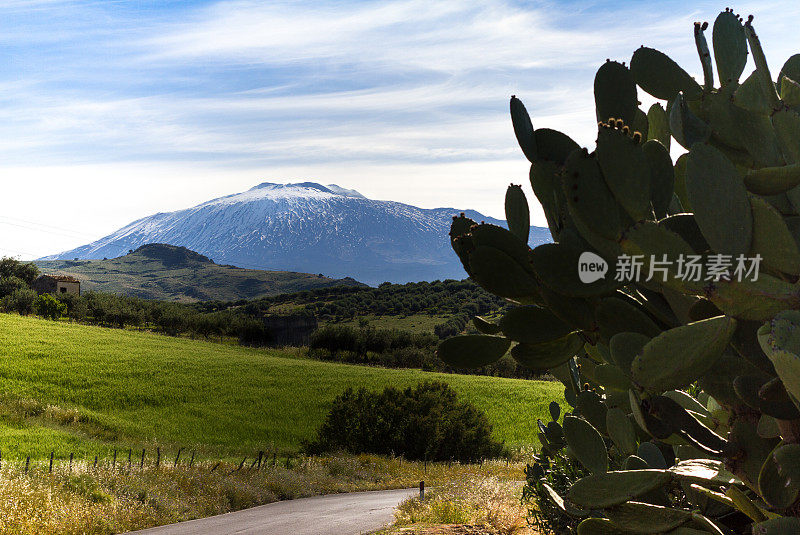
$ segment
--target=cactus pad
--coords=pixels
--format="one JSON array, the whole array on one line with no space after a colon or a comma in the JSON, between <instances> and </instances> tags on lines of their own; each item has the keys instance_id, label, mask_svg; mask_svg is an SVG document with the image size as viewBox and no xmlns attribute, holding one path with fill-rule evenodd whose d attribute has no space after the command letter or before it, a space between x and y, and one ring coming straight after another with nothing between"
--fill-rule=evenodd
<instances>
[{"instance_id":1,"label":"cactus pad","mask_svg":"<svg viewBox=\"0 0 800 535\"><path fill-rule=\"evenodd\" d=\"M462 368L471 368L483 366L499 360L508 350L512 341L502 337L485 335L465 335L451 338L444 341L439 345L437 352L438 357L453 367Z\"/></svg>"},{"instance_id":2,"label":"cactus pad","mask_svg":"<svg viewBox=\"0 0 800 535\"><path fill-rule=\"evenodd\" d=\"M661 392L686 386L690 384L713 366L732 337L736 324L735 319L725 316L720 316L671 329L660 334L645 345L641 354L634 359L631 370L633 380L644 388L652 392Z\"/></svg>"}]
</instances>

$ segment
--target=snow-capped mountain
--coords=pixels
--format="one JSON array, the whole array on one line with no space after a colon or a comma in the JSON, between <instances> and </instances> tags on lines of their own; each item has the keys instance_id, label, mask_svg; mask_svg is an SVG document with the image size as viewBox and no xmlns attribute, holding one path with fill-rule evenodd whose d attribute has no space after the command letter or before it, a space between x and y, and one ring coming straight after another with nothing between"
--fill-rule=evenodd
<instances>
[{"instance_id":1,"label":"snow-capped mountain","mask_svg":"<svg viewBox=\"0 0 800 535\"><path fill-rule=\"evenodd\" d=\"M477 221L505 225L503 221L486 217L474 211L449 208L423 209L397 202L368 199L356 191L335 186L305 182L292 184L263 183L247 191L215 199L185 210L157 214L138 220L97 241L44 259L92 259L118 257L147 243L163 243L186 247L209 257L218 263L250 268L318 273L337 278L349 276L372 285L385 281L403 282L467 277L450 247L448 234L452 216L462 211ZM550 241L549 230L532 226L531 246Z\"/></svg>"}]
</instances>

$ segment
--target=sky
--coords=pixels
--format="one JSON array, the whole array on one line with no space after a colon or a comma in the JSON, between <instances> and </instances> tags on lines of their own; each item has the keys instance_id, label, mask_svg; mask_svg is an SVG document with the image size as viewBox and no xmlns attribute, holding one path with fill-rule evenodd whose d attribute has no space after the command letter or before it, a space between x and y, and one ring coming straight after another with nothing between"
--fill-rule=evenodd
<instances>
[{"instance_id":1,"label":"sky","mask_svg":"<svg viewBox=\"0 0 800 535\"><path fill-rule=\"evenodd\" d=\"M536 126L560 129L585 146L594 146L595 129L592 81L597 68L608 58L626 62L642 43L669 54L698 80L703 80L692 37L693 21L712 21L725 5L704 1L683 2L452 0L313 1L245 1L3 0L0 4L0 255L31 259L73 248L101 237L134 220L158 212L182 209L265 182L316 182L353 188L370 198L393 200L425 207L471 208L502 219L504 188L511 182L523 185L531 201L533 224L544 225L544 217L528 186L528 166L515 141L508 113L508 97L515 93L526 105ZM768 1L733 6L742 15L752 14L774 75L797 48L795 21L800 10L794 1ZM644 107L653 101L640 93Z\"/></svg>"}]
</instances>

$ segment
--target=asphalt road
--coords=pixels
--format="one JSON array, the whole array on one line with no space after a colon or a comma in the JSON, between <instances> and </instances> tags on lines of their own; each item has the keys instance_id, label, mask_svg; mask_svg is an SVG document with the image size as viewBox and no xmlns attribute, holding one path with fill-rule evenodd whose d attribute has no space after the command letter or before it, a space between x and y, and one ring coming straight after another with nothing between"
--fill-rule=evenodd
<instances>
[{"instance_id":1,"label":"asphalt road","mask_svg":"<svg viewBox=\"0 0 800 535\"><path fill-rule=\"evenodd\" d=\"M399 489L401 490L375 491L337 494L277 502L232 513L132 532L138 535L330 535L362 535L379 529L392 521L395 508L406 498L419 494L418 489Z\"/></svg>"}]
</instances>

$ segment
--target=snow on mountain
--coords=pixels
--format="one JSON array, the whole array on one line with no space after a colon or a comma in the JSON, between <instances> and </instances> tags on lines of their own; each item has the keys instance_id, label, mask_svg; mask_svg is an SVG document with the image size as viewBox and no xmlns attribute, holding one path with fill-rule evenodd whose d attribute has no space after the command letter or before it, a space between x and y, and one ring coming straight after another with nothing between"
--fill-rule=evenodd
<instances>
[{"instance_id":1,"label":"snow on mountain","mask_svg":"<svg viewBox=\"0 0 800 535\"><path fill-rule=\"evenodd\" d=\"M449 208L424 209L397 202L368 199L356 191L334 185L324 186L311 182L291 184L262 183L247 191L215 199L187 209L168 213L160 213L138 220L97 241L44 259L92 259L117 257L148 243L163 243L185 247L212 258L215 262L249 268L317 273L338 278L349 276L372 285L385 281L403 282L467 277L450 247L448 233L452 216L462 212L477 221L505 225L503 221L486 217L474 211ZM549 231L545 228L531 227L531 246L550 241Z\"/></svg>"}]
</instances>

